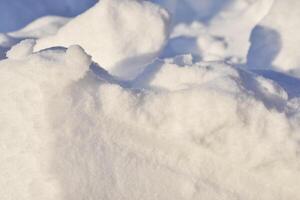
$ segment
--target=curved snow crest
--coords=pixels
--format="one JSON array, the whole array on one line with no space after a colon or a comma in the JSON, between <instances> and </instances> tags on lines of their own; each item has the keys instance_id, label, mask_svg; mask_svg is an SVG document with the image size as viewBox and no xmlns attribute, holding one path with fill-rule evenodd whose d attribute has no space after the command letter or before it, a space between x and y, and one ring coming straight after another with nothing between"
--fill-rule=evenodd
<instances>
[{"instance_id":1,"label":"curved snow crest","mask_svg":"<svg viewBox=\"0 0 300 200\"><path fill-rule=\"evenodd\" d=\"M59 31L55 36L38 40L35 50L39 50L45 48L53 46L68 46L74 44L80 44L88 53L92 55L93 59L112 74L125 79L134 79L143 69L143 68L155 58L163 47L168 36L168 26L169 16L167 11L150 2L133 0L102 0L88 11L79 16L63 27Z\"/></svg>"},{"instance_id":2,"label":"curved snow crest","mask_svg":"<svg viewBox=\"0 0 300 200\"><path fill-rule=\"evenodd\" d=\"M64 17L52 16L46 16L38 19L27 25L27 26L20 30L13 32L2 34L0 32L0 60L5 58L5 55L10 48L14 45L27 38L35 39L53 35L58 31L58 29L69 21L69 19Z\"/></svg>"},{"instance_id":3,"label":"curved snow crest","mask_svg":"<svg viewBox=\"0 0 300 200\"><path fill-rule=\"evenodd\" d=\"M284 109L288 96L285 90L280 87L279 85L272 81L235 67L229 65L219 61L203 62L193 62L193 57L190 55L183 55L170 59L162 60L158 60L150 65L138 78L133 81L133 87L161 91L176 91L187 90L199 87L205 87L218 90L219 92L223 92L231 94L235 94L241 92L245 92L254 95L254 97L263 102L266 107L270 108L274 108L281 111Z\"/></svg>"},{"instance_id":4,"label":"curved snow crest","mask_svg":"<svg viewBox=\"0 0 300 200\"><path fill-rule=\"evenodd\" d=\"M30 23L20 30L8 33L7 34L12 37L15 38L40 38L56 34L58 30L70 20L70 18L58 16L45 16L37 19Z\"/></svg>"},{"instance_id":5,"label":"curved snow crest","mask_svg":"<svg viewBox=\"0 0 300 200\"><path fill-rule=\"evenodd\" d=\"M90 56L86 54L84 50L80 46L76 45L71 46L67 49L62 49L55 51L48 50L44 50L38 53L33 53L34 46L36 45L36 41L32 39L28 39L22 41L14 46L7 52L7 56L8 60L3 60L6 62L14 62L14 59L20 63L25 62L31 62L29 63L38 69L35 69L31 67L28 69L28 73L33 72L36 70L39 72L38 66L34 66L45 62L46 66L39 67L46 71L49 70L49 76L58 79L57 81L61 81L66 82L65 84L62 84L62 87L69 81L77 80L83 77L88 70L92 62ZM56 63L56 61L58 65L65 66L61 68L56 67L48 67L48 65L52 65ZM12 65L11 63L7 65Z\"/></svg>"}]
</instances>

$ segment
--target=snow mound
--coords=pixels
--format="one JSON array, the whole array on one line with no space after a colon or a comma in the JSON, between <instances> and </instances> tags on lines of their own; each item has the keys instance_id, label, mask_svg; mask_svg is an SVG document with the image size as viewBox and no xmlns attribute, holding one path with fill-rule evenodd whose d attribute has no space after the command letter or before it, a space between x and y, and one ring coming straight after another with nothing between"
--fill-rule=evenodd
<instances>
[{"instance_id":1,"label":"snow mound","mask_svg":"<svg viewBox=\"0 0 300 200\"><path fill-rule=\"evenodd\" d=\"M209 26L209 32L213 35L221 37L227 42L228 46L226 50L226 57L233 56L238 57L243 59L243 62L245 62L248 50L250 45L249 40L252 29L267 15L271 8L275 0L233 0L217 15L210 21Z\"/></svg>"},{"instance_id":2,"label":"snow mound","mask_svg":"<svg viewBox=\"0 0 300 200\"><path fill-rule=\"evenodd\" d=\"M231 200L235 199L252 200L261 199L266 200L299 199L300 169L299 153L300 149L300 80L281 73L263 69L270 68L288 72L294 75L298 73L298 38L296 1L264 0L153 0L168 8L173 16L172 20L164 9L148 1L132 0L101 0L98 4L73 20L52 16L41 18L19 31L0 35L0 199L19 200L114 200L118 199L133 200L183 200ZM18 4L26 11L28 0L13 4L6 3L4 9L0 1L0 25L3 20L1 11ZM59 12L66 9L60 0L43 1ZM84 7L88 1L63 1L75 9ZM249 68L261 68L250 71L239 67L245 65L247 51L247 63ZM35 10L40 5L37 1L32 8L33 15L37 17ZM171 23L171 33L168 37L170 19ZM290 21L284 23L284 17L288 17Z\"/></svg>"},{"instance_id":3,"label":"snow mound","mask_svg":"<svg viewBox=\"0 0 300 200\"><path fill-rule=\"evenodd\" d=\"M299 198L298 186L300 181L297 135L299 131L298 114L299 105L296 100L289 102L285 91L279 86L271 81L221 62L194 62L191 55L179 56L173 59L159 60L148 66L136 79L125 84L107 78L107 73L93 62L78 45L66 49L54 48L35 53L29 53L35 43L27 40L12 48L8 59L0 61L0 85L1 111L0 162L0 196L5 199L46 200L119 199L208 199L295 199Z\"/></svg>"},{"instance_id":4,"label":"snow mound","mask_svg":"<svg viewBox=\"0 0 300 200\"><path fill-rule=\"evenodd\" d=\"M275 0L230 0L221 2L216 0L212 1L204 1L206 0L194 1L184 0L177 3L165 0L168 4L162 4L168 8L171 5L175 6L179 4L190 4L190 6L180 8L186 13L193 13L191 14L182 16L191 16L193 20L182 20L174 24L171 34L172 41L170 39L162 57L170 57L184 53L191 53L205 61L226 60L230 60L234 63L245 63L250 44L249 40L252 30L267 14L271 8ZM211 10L211 17L207 20L202 20L194 16L192 9L198 9L197 4L200 8L206 4L216 4L212 7L219 8L215 11ZM174 10L174 15L181 18L180 10ZM208 12L211 9L207 9Z\"/></svg>"},{"instance_id":5,"label":"snow mound","mask_svg":"<svg viewBox=\"0 0 300 200\"><path fill-rule=\"evenodd\" d=\"M171 35L171 39L163 55L163 56L168 57L168 54L172 56L181 54L192 53L195 57L199 57L204 61L215 61L219 60L219 61L227 59L228 55L226 55L226 51L228 47L228 42L222 37L216 36L209 32L209 29L203 24L199 22L194 22L190 24L179 24L176 26L174 28Z\"/></svg>"},{"instance_id":6,"label":"snow mound","mask_svg":"<svg viewBox=\"0 0 300 200\"><path fill-rule=\"evenodd\" d=\"M112 74L125 79L131 79L136 77L136 75L142 71L143 67L152 61L158 54L164 45L167 38L168 30L168 22L169 16L165 10L150 2L145 1L127 0L102 0L92 8L85 13L79 16L60 29L56 36L40 39L37 43L35 50L39 50L45 48L55 46L68 46L74 44L80 44L88 53L92 55L93 59Z\"/></svg>"},{"instance_id":7,"label":"snow mound","mask_svg":"<svg viewBox=\"0 0 300 200\"><path fill-rule=\"evenodd\" d=\"M300 41L300 23L299 19L300 15L300 2L296 0L288 0L284 1L276 0L270 11L252 32L251 39L251 47L248 54L248 66L254 68L272 68L280 71L287 72L293 75L299 76L300 62L300 47L299 49Z\"/></svg>"}]
</instances>

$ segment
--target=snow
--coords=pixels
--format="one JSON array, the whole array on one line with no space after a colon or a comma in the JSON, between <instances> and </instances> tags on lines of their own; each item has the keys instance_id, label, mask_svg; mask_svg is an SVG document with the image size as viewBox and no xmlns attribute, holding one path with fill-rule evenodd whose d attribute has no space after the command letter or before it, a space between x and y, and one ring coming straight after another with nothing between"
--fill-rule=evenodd
<instances>
[{"instance_id":1,"label":"snow","mask_svg":"<svg viewBox=\"0 0 300 200\"><path fill-rule=\"evenodd\" d=\"M8 33L9 36L16 38L39 38L56 34L59 29L69 21L69 18L57 16L45 16L37 19L32 22L26 26L22 29L17 31Z\"/></svg>"},{"instance_id":2,"label":"snow","mask_svg":"<svg viewBox=\"0 0 300 200\"><path fill-rule=\"evenodd\" d=\"M213 19L211 21L209 27L211 34L218 36L223 37L226 42L228 46L226 51L227 57L232 56L240 57L245 58L250 45L248 41L250 36L251 31L257 23L259 23L268 12L273 4L274 0L235 0L221 12Z\"/></svg>"},{"instance_id":3,"label":"snow","mask_svg":"<svg viewBox=\"0 0 300 200\"><path fill-rule=\"evenodd\" d=\"M183 37L179 39L185 42L194 50L193 54L200 55L205 60L217 60L232 59L232 57L241 61L239 62L245 62L247 53L250 45L248 41L252 30L265 16L271 8L274 0L232 0L220 1L216 0L208 1L205 0L197 1L184 0L173 3L175 1L162 0L158 2L168 7L174 14L173 20L177 20L173 24L174 29L173 34L177 36L174 38ZM197 15L203 9L207 11L209 15L203 18ZM195 38L194 42L186 42L184 38ZM171 40L170 42L174 49L180 49L180 45L172 45L173 41ZM186 16L191 17L191 21L186 19ZM182 53L190 53L188 52L179 52ZM175 56L172 53L171 56Z\"/></svg>"},{"instance_id":4,"label":"snow","mask_svg":"<svg viewBox=\"0 0 300 200\"><path fill-rule=\"evenodd\" d=\"M5 55L8 50L13 46L22 40L30 38L31 39L36 39L56 34L59 29L69 21L69 19L65 17L53 16L44 16L46 17L41 17L35 20L27 25L23 28L17 31L13 32L4 33L0 33L0 59L2 59L6 57Z\"/></svg>"},{"instance_id":5,"label":"snow","mask_svg":"<svg viewBox=\"0 0 300 200\"><path fill-rule=\"evenodd\" d=\"M102 0L90 9L74 18L48 16L36 19L20 30L0 34L0 199L21 200L64 200L101 199L114 200L118 199L139 200L166 199L213 200L300 199L299 187L300 181L299 138L300 126L300 89L298 54L299 47L297 2L292 0L285 1L275 0L179 1ZM69 1L55 2L51 4L54 8ZM86 7L78 4L78 10Z\"/></svg>"},{"instance_id":6,"label":"snow","mask_svg":"<svg viewBox=\"0 0 300 200\"><path fill-rule=\"evenodd\" d=\"M248 55L248 66L255 68L264 68L268 67L277 70L289 73L293 75L299 76L299 72L300 60L300 53L299 49L300 39L300 23L298 19L300 15L299 6L300 6L300 2L295 0L288 0L286 1L276 1L268 15L261 21L257 27L253 30L251 40L252 45Z\"/></svg>"},{"instance_id":7,"label":"snow","mask_svg":"<svg viewBox=\"0 0 300 200\"><path fill-rule=\"evenodd\" d=\"M39 50L53 46L62 46L66 47L73 44L78 44L85 48L95 61L112 74L124 79L132 79L136 77L148 63L152 62L163 47L167 38L168 32L168 20L169 16L165 10L149 2L140 2L133 0L102 0L91 9L73 20L65 26L54 36L48 38L44 38L38 41L35 50ZM128 66L125 70L124 65ZM96 36L91 38L91 35ZM143 34L140 33L142 29ZM93 27L91 30L89 27Z\"/></svg>"},{"instance_id":8,"label":"snow","mask_svg":"<svg viewBox=\"0 0 300 200\"><path fill-rule=\"evenodd\" d=\"M98 1L96 0L64 0L66 1L58 0L44 0L40 1L34 0L0 0L0 32L9 32L17 30L23 27L32 21L40 17L50 15L56 15L70 17L74 16L84 11L93 5Z\"/></svg>"},{"instance_id":9,"label":"snow","mask_svg":"<svg viewBox=\"0 0 300 200\"><path fill-rule=\"evenodd\" d=\"M29 49L33 49L34 42L30 41L25 41L12 49L9 54L13 57L2 61L0 65L1 71L0 79L1 85L0 94L2 102L0 110L1 114L0 123L1 136L0 155L0 160L1 164L0 169L0 193L1 199L60 199L58 195L60 182L47 171L52 170L51 161L53 146L53 132L48 121L50 117L48 113L51 109L49 107L49 102L58 92L62 90L73 81L78 79L86 73L90 64L90 59L83 51L80 47L70 47L65 54L62 50L45 51L38 54L29 54Z\"/></svg>"},{"instance_id":10,"label":"snow","mask_svg":"<svg viewBox=\"0 0 300 200\"><path fill-rule=\"evenodd\" d=\"M24 40L12 47L6 54L7 58L12 59L20 59L25 58L33 53L33 48L35 44L35 40L33 40L27 39L29 40Z\"/></svg>"}]
</instances>

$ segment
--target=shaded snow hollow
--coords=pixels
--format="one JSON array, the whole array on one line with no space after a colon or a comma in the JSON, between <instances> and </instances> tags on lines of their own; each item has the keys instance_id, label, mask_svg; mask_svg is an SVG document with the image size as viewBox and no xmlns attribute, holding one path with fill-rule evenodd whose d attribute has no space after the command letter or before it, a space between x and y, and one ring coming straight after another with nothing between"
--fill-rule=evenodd
<instances>
[{"instance_id":1,"label":"shaded snow hollow","mask_svg":"<svg viewBox=\"0 0 300 200\"><path fill-rule=\"evenodd\" d=\"M179 24L187 19L180 19L179 15L171 19L166 10L150 2L131 0L103 0L90 10L68 22L65 18L45 18L46 24L37 21L20 31L0 35L0 49L6 58L0 61L0 199L20 200L77 200L90 199L163 200L167 199L206 200L275 200L300 199L299 187L300 179L299 140L300 122L300 100L297 88L300 80L271 71L262 71L276 63L277 69L293 73L286 64L297 63L296 53L283 62L284 55L289 52L289 45L283 45L279 60L263 61L271 65L261 69L261 63L249 59L264 58L255 46L266 29L259 29L273 21L262 13L269 11L277 16L279 4L264 0L228 1L223 9L205 3L198 5L189 0L185 0L179 5L187 5L180 13L187 13L190 9L202 10L206 5L214 12L221 11L212 15L195 16L199 21L189 24ZM235 55L237 43L229 43L235 34L232 27L221 38L216 34L219 30L215 27L224 20L226 27L231 27L229 20L239 21L240 15L246 28L238 39L243 48L249 46L248 56ZM283 32L282 44L291 44L287 36L296 37L290 31ZM265 5L254 19L250 17L258 5ZM7 50L23 36L41 39L26 39ZM178 55L179 46L193 54ZM281 33L282 21L272 27ZM172 7L169 0L157 1L161 4ZM196 49L192 42L181 37L195 38ZM252 72L243 67L247 60ZM267 48L271 44L266 41L262 45ZM209 24L202 23L204 19L211 20ZM257 28L258 18L263 20ZM250 43L244 40L251 35ZM267 79L257 74L275 79Z\"/></svg>"}]
</instances>

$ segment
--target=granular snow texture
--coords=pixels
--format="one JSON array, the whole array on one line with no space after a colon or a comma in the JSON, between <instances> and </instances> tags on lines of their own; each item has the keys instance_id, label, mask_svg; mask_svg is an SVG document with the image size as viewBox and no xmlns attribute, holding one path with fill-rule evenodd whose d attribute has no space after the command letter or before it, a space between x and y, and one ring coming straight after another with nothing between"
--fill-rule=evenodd
<instances>
[{"instance_id":1,"label":"granular snow texture","mask_svg":"<svg viewBox=\"0 0 300 200\"><path fill-rule=\"evenodd\" d=\"M102 0L94 7L73 19L52 16L38 19L23 29L15 32L0 34L0 199L17 200L100 200L151 200L155 199L192 200L273 200L300 199L300 161L299 157L300 145L300 81L297 77L297 46L299 39L295 33L300 31L296 27L298 13L292 1L245 0L211 1L174 1L162 0L150 1L126 0ZM259 39L269 35L271 40L279 35L281 39L282 51L275 53L271 41ZM290 22L285 24L283 14L289 9ZM171 15L153 2L163 5L170 11ZM202 15L196 13L200 9L208 12ZM273 58L267 61L271 53ZM186 5L179 9L178 5Z\"/></svg>"}]
</instances>

